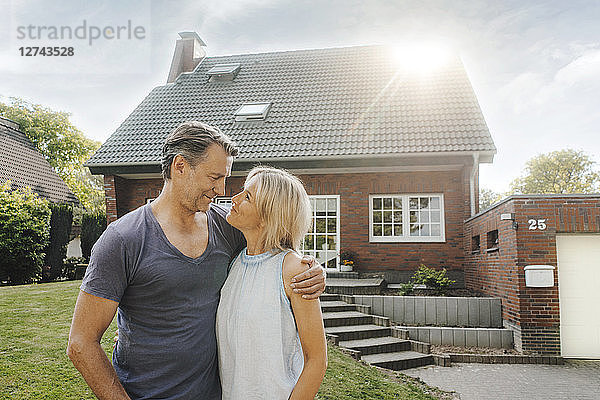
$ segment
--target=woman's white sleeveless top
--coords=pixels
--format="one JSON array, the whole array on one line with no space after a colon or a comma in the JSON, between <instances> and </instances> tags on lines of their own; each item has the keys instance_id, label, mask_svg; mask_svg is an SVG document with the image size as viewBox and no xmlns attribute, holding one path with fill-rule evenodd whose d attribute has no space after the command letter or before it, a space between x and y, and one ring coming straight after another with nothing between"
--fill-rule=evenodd
<instances>
[{"instance_id":1,"label":"woman's white sleeveless top","mask_svg":"<svg viewBox=\"0 0 600 400\"><path fill-rule=\"evenodd\" d=\"M219 359L219 367L223 399L264 399L283 400L288 399L303 369L303 354L290 302L285 293L282 278L282 268L284 257L290 251L270 252L249 256L245 248L233 263L227 279L221 291L221 296L216 319L216 330Z\"/></svg>"}]
</instances>

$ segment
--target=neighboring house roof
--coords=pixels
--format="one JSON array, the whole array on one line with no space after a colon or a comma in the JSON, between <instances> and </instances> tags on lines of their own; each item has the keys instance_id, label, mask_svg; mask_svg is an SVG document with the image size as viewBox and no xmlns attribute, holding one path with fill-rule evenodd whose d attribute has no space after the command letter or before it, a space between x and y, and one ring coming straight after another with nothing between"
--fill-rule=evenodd
<instances>
[{"instance_id":1,"label":"neighboring house roof","mask_svg":"<svg viewBox=\"0 0 600 400\"><path fill-rule=\"evenodd\" d=\"M172 84L156 87L129 116L86 164L91 167L158 164L161 156L161 146L168 133L179 124L188 120L199 120L218 127L233 138L240 148L238 160L303 159L333 159L359 157L374 157L455 152L486 152L492 156L496 149L463 66L458 57L446 67L427 76L404 71L385 46L360 46L352 47L207 57L190 73L183 74ZM236 122L234 114L241 105L250 102L271 102L265 121ZM215 64L241 64L239 72L233 81L210 81L207 73Z\"/></svg>"},{"instance_id":2,"label":"neighboring house roof","mask_svg":"<svg viewBox=\"0 0 600 400\"><path fill-rule=\"evenodd\" d=\"M18 124L10 120L0 117L0 184L10 180L12 188L22 188L27 186L40 196L56 203L68 203L75 204L79 202L77 198L42 155L38 152L33 144L24 133L20 132Z\"/></svg>"}]
</instances>

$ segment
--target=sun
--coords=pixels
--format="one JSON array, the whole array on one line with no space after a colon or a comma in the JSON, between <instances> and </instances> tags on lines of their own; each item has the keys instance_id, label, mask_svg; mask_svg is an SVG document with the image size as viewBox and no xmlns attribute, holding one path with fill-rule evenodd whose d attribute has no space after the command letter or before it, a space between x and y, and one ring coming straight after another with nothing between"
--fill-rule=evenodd
<instances>
[{"instance_id":1,"label":"sun","mask_svg":"<svg viewBox=\"0 0 600 400\"><path fill-rule=\"evenodd\" d=\"M451 58L451 50L446 46L439 44L425 43L417 44L395 45L390 47L392 58L397 62L398 67L414 73L428 74L448 64Z\"/></svg>"}]
</instances>

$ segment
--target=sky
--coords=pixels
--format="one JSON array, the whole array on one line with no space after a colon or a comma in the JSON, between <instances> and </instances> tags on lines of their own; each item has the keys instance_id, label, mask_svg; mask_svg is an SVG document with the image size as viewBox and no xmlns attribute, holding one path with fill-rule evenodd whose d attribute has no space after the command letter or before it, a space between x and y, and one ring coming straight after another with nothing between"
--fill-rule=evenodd
<instances>
[{"instance_id":1,"label":"sky","mask_svg":"<svg viewBox=\"0 0 600 400\"><path fill-rule=\"evenodd\" d=\"M461 56L497 149L494 162L480 166L480 186L499 192L507 191L512 180L523 173L526 161L539 154L567 148L584 151L600 164L600 1L572 1L382 0L200 0L186 1L148 0L119 1L61 0L52 1L0 0L0 43L0 101L8 103L10 96L71 113L71 121L87 136L103 143L154 87L165 84L179 31L196 31L207 45L206 50L209 56L258 52L377 44L450 49ZM74 56L20 56L31 46L73 47Z\"/></svg>"}]
</instances>

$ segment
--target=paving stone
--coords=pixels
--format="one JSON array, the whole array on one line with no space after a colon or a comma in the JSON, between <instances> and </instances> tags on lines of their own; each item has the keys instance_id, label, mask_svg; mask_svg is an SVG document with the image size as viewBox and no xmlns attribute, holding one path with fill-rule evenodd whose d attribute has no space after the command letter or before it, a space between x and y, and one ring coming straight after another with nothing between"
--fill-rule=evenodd
<instances>
[{"instance_id":1,"label":"paving stone","mask_svg":"<svg viewBox=\"0 0 600 400\"><path fill-rule=\"evenodd\" d=\"M415 301L414 299L415 304L414 308L415 312L414 319L414 323L417 325L425 325L426 316L425 311L425 298L423 297L415 297Z\"/></svg>"},{"instance_id":2,"label":"paving stone","mask_svg":"<svg viewBox=\"0 0 600 400\"><path fill-rule=\"evenodd\" d=\"M405 313L404 306L404 298L402 297L395 297L393 300L393 316L392 320L397 323L400 324L404 324L404 311Z\"/></svg>"},{"instance_id":3,"label":"paving stone","mask_svg":"<svg viewBox=\"0 0 600 400\"><path fill-rule=\"evenodd\" d=\"M469 298L468 301L468 305L469 309L468 314L468 326L472 327L476 327L479 326L479 315L480 303L478 298Z\"/></svg>"},{"instance_id":4,"label":"paving stone","mask_svg":"<svg viewBox=\"0 0 600 400\"><path fill-rule=\"evenodd\" d=\"M445 298L436 298L436 325L441 326L447 326L447 303Z\"/></svg>"},{"instance_id":5,"label":"paving stone","mask_svg":"<svg viewBox=\"0 0 600 400\"><path fill-rule=\"evenodd\" d=\"M473 329L465 329L465 343L466 347L477 346L477 331Z\"/></svg>"},{"instance_id":6,"label":"paving stone","mask_svg":"<svg viewBox=\"0 0 600 400\"><path fill-rule=\"evenodd\" d=\"M458 320L458 299L456 298L448 298L446 299L447 309L447 325L450 326L457 326Z\"/></svg>"},{"instance_id":7,"label":"paving stone","mask_svg":"<svg viewBox=\"0 0 600 400\"><path fill-rule=\"evenodd\" d=\"M514 364L466 364L455 362L449 367L433 366L421 367L403 371L407 375L421 379L428 385L438 387L447 391L456 391L461 400L512 400L516 399L539 400L600 400L600 361L576 360L566 360L564 365Z\"/></svg>"},{"instance_id":8,"label":"paving stone","mask_svg":"<svg viewBox=\"0 0 600 400\"><path fill-rule=\"evenodd\" d=\"M425 320L424 325L437 325L437 320L436 299L434 298L425 298Z\"/></svg>"},{"instance_id":9,"label":"paving stone","mask_svg":"<svg viewBox=\"0 0 600 400\"><path fill-rule=\"evenodd\" d=\"M458 298L457 301L458 310L457 311L458 318L457 325L465 327L469 325L469 306L468 299L466 298Z\"/></svg>"}]
</instances>

